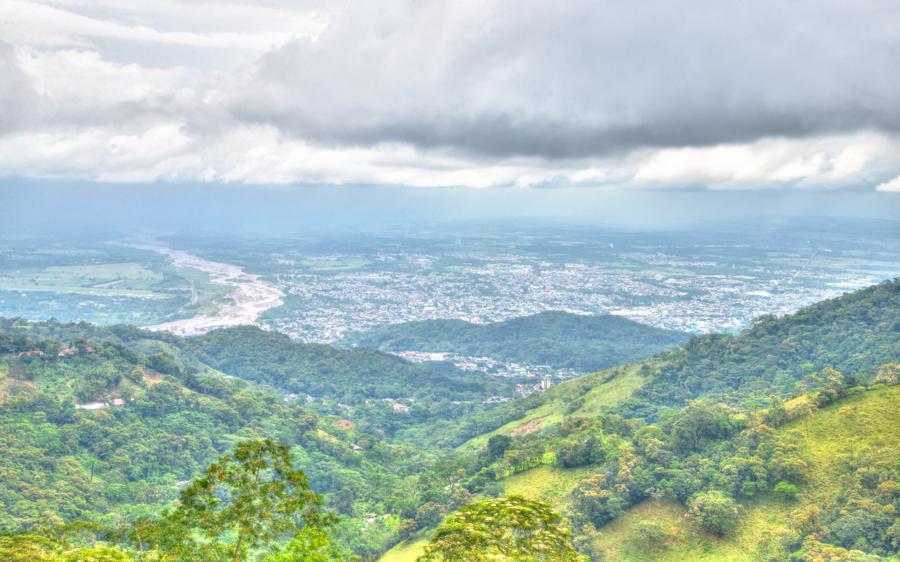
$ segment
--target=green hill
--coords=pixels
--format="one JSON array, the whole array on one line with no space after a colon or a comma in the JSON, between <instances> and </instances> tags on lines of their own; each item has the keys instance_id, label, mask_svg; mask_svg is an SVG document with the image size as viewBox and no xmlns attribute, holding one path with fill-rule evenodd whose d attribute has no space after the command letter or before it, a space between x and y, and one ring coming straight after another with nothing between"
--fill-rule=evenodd
<instances>
[{"instance_id":1,"label":"green hill","mask_svg":"<svg viewBox=\"0 0 900 562\"><path fill-rule=\"evenodd\" d=\"M559 312L545 312L534 315L481 325L458 320L429 320L403 323L378 327L365 332L352 334L344 340L345 344L386 351L410 351L448 352L468 356L485 356L504 361L549 365L554 368L590 372L620 364L631 363L650 356L664 349L683 343L688 338L687 334L652 327L617 316L590 316Z\"/></svg>"},{"instance_id":2,"label":"green hill","mask_svg":"<svg viewBox=\"0 0 900 562\"><path fill-rule=\"evenodd\" d=\"M796 419L778 430L781 436L795 441L809 463L808 476L794 500L784 501L769 493L743 504L744 513L733 536L722 538L716 537L695 529L685 517L685 508L676 503L649 500L630 509L619 519L600 530L594 540L609 559L643 561L693 560L702 561L732 560L736 562L763 560L768 556L778 555L778 542L795 535L800 515L816 506L821 511L840 508L843 495L861 495L851 480L865 477L867 467L892 467L895 474L900 467L900 450L896 447L900 438L900 387L894 386L870 391L849 397L803 418ZM639 529L649 521L655 521L669 530L669 536L659 544L648 545ZM845 516L842 527L826 539L842 538L853 512ZM865 550L865 541L856 544ZM870 512L865 519L877 517Z\"/></svg>"},{"instance_id":3,"label":"green hill","mask_svg":"<svg viewBox=\"0 0 900 562\"><path fill-rule=\"evenodd\" d=\"M684 345L632 366L609 369L555 386L547 392L504 405L489 412L468 419L455 430L441 435L442 441L456 445L470 440L481 445L494 433L526 433L558 422L563 415L592 415L608 411L630 418L640 418L652 421L694 399L715 400L746 408L757 408L766 405L771 395L790 397L811 384L807 376L826 367L834 368L854 380L866 381L883 363L900 362L900 280L893 280L819 303L782 318L759 318L751 328L736 335L710 335L694 337Z\"/></svg>"},{"instance_id":4,"label":"green hill","mask_svg":"<svg viewBox=\"0 0 900 562\"><path fill-rule=\"evenodd\" d=\"M336 532L343 543L362 553L377 553L395 532L396 519L389 516L366 522L362 514L397 512L405 498L404 481L420 454L412 449L394 445L346 420L319 416L267 388L213 370L189 366L173 355L143 354L113 342L78 339L69 344L34 336L0 333L0 531L27 529L85 519L113 527L139 517L155 515L177 497L181 486L242 439L271 438L291 446L292 456L309 477L313 489L328 496L328 506L341 516ZM47 326L33 326L33 333L48 330Z\"/></svg>"},{"instance_id":5,"label":"green hill","mask_svg":"<svg viewBox=\"0 0 900 562\"><path fill-rule=\"evenodd\" d=\"M349 418L372 430L377 430L392 436L399 430L411 430L442 420L451 420L494 407L488 397L509 399L517 395L514 385L522 379L493 377L480 373L464 372L446 363L415 364L390 354L369 349L343 349L325 345L300 343L278 333L247 326L216 330L200 336L180 337L165 333L149 332L128 326L101 327L84 323L28 322L18 319L0 319L0 331L60 341L70 341L81 338L110 342L146 355L163 354L171 356L191 368L201 370L212 369L252 383L266 386L285 397L311 401L306 405L319 413Z\"/></svg>"},{"instance_id":6,"label":"green hill","mask_svg":"<svg viewBox=\"0 0 900 562\"><path fill-rule=\"evenodd\" d=\"M382 352L365 349L341 349L326 345L294 342L284 335L245 326L212 331L204 335L177 340L178 347L208 365L244 379L291 391L353 403L368 399L401 398L435 399L453 397L458 400L482 399L492 393L509 394L510 383L481 375L446 369L442 372Z\"/></svg>"},{"instance_id":7,"label":"green hill","mask_svg":"<svg viewBox=\"0 0 900 562\"><path fill-rule=\"evenodd\" d=\"M638 363L610 368L554 387L541 394L491 407L481 401L499 382L428 369L374 350L309 346L253 328L223 330L192 338L148 333L128 327L98 328L87 324L0 322L0 527L20 529L86 517L112 526L158 511L177 495L178 487L239 440L263 436L285 442L339 521L335 539L370 560L401 538L405 540L389 553L397 560L414 555L441 518L478 497L520 493L551 503L570 519L578 546L598 559L703 559L755 559L762 547L776 559L816 560L860 550L863 561L896 554L900 525L893 524L900 509L897 402L900 354L900 282L894 280L775 319L766 318L736 336L704 336ZM319 393L312 402L293 400L289 392ZM401 413L390 406L405 396L411 411Z\"/></svg>"},{"instance_id":8,"label":"green hill","mask_svg":"<svg viewBox=\"0 0 900 562\"><path fill-rule=\"evenodd\" d=\"M869 377L881 364L900 361L900 280L893 280L809 306L794 314L779 318L769 316L756 319L751 328L737 335L712 335L695 337L685 345L668 353L650 381L639 389L616 410L624 416L654 419L668 407L679 407L687 401L701 397L750 406L762 404L770 395L791 395L802 387L808 374L829 367L852 377Z\"/></svg>"},{"instance_id":9,"label":"green hill","mask_svg":"<svg viewBox=\"0 0 900 562\"><path fill-rule=\"evenodd\" d=\"M896 444L900 438L900 386L877 385L790 421L766 438L772 443L790 443L807 465L795 496L787 500L771 490L740 500L741 515L733 532L723 537L706 532L691 520L684 505L674 499L646 499L629 508L605 525L582 535L581 539L595 559L633 561L755 561L784 558L793 545L803 545L804 535L814 535L840 549L866 548L873 540L859 539L876 526L879 516L895 520L892 511L900 493L891 479L900 476L900 451ZM590 467L574 468L543 465L500 479L503 495L516 494L546 502L577 521L579 515L573 514L572 497L579 483L599 469ZM381 559L396 562L414 561L427 542L421 537L397 546ZM807 402L805 397L787 404L787 408L802 411ZM817 523L801 523L817 512ZM821 546L806 547L806 552Z\"/></svg>"},{"instance_id":10,"label":"green hill","mask_svg":"<svg viewBox=\"0 0 900 562\"><path fill-rule=\"evenodd\" d=\"M601 560L605 551L616 553L611 559L657 559L661 555L634 547L648 541L657 547L676 545L669 559L741 559L749 544L799 552L813 561L823 550L857 548L874 554L890 552L890 532L884 509L877 517L860 515L858 505L891 505L892 497L877 497L853 484L858 469L868 464L880 467L874 487L900 477L896 438L900 432L896 415L897 389L876 386L860 395L857 386L870 384L880 368L885 380L896 379L896 367L881 367L900 361L900 282L894 280L818 304L782 318L765 318L737 336L705 336L638 364L598 372L467 420L455 435L442 435L443 443L464 442L455 453L460 460L438 469L438 475L480 493L523 493L549 502L569 513L581 533L579 540ZM711 489L739 503L745 512L734 535L721 539L686 523L687 505ZM803 544L803 536L787 536L782 523L803 514L784 515L789 504L775 499L777 484L799 487L797 501L825 505L860 497L821 516L823 530L812 534L823 541ZM660 515L663 526L644 524L643 512ZM840 450L853 445L875 450L857 454ZM415 551L407 542L391 553ZM772 436L766 432L796 417ZM574 503L572 491L578 488L581 501ZM817 410L840 398L839 405ZM843 375L831 369L831 364L845 370ZM778 398L800 397L783 404Z\"/></svg>"}]
</instances>

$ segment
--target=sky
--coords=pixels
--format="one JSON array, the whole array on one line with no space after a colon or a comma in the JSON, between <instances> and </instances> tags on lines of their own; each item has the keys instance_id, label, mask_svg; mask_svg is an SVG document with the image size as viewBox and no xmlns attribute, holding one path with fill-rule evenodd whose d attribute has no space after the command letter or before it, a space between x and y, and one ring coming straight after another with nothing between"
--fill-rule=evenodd
<instances>
[{"instance_id":1,"label":"sky","mask_svg":"<svg viewBox=\"0 0 900 562\"><path fill-rule=\"evenodd\" d=\"M786 196L852 201L900 211L900 4L895 0L668 0L570 0L563 2L500 0L317 2L302 0L0 0L0 178L22 185L50 181L97 185L356 186L473 189L675 191L770 193L773 202Z\"/></svg>"}]
</instances>

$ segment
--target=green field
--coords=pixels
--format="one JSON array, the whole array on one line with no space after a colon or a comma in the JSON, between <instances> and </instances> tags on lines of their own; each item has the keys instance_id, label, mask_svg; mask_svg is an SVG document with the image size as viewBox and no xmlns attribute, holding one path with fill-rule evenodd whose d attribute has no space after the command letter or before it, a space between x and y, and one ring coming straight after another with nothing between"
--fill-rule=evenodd
<instances>
[{"instance_id":1,"label":"green field","mask_svg":"<svg viewBox=\"0 0 900 562\"><path fill-rule=\"evenodd\" d=\"M121 323L148 325L199 315L217 313L221 304L228 303L235 286L213 283L209 274L197 269L173 266L166 258L155 253L116 244L102 244L88 247L60 245L46 247L34 242L30 245L10 246L10 256L0 274L0 304L0 315L32 318L53 317L66 321L83 319L98 323Z\"/></svg>"},{"instance_id":2,"label":"green field","mask_svg":"<svg viewBox=\"0 0 900 562\"><path fill-rule=\"evenodd\" d=\"M122 296L148 298L165 298L153 289L164 280L164 275L135 262L123 262L86 265L53 266L40 269L7 270L0 273L0 290L29 291L40 291L62 293L74 293L101 296Z\"/></svg>"},{"instance_id":3,"label":"green field","mask_svg":"<svg viewBox=\"0 0 900 562\"><path fill-rule=\"evenodd\" d=\"M566 469L550 466L542 466L508 477L501 482L505 495L520 495L547 503L551 505L560 512L564 512L568 505L568 496L578 483L592 474L593 470L589 467Z\"/></svg>"}]
</instances>

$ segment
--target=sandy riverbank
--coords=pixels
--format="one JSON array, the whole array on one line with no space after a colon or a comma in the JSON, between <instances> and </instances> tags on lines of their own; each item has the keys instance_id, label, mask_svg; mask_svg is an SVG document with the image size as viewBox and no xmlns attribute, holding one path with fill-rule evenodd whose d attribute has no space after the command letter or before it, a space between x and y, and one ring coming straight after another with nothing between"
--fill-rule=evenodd
<instances>
[{"instance_id":1,"label":"sandy riverbank","mask_svg":"<svg viewBox=\"0 0 900 562\"><path fill-rule=\"evenodd\" d=\"M219 304L217 312L145 327L150 330L170 332L183 335L204 333L212 329L239 325L254 324L262 313L272 308L282 305L283 291L263 280L257 275L244 272L242 268L231 264L211 261L180 250L173 249L159 242L155 242L132 245L137 248L156 252L167 256L174 266L196 269L209 274L211 283L234 288L229 297L233 302Z\"/></svg>"}]
</instances>

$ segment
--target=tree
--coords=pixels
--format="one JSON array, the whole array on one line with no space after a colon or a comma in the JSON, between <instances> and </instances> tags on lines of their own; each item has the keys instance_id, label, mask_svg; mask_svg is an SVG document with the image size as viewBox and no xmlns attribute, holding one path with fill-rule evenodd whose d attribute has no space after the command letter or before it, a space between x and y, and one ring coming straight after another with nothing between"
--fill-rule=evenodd
<instances>
[{"instance_id":1,"label":"tree","mask_svg":"<svg viewBox=\"0 0 900 562\"><path fill-rule=\"evenodd\" d=\"M785 502L793 501L799 492L797 486L791 483L783 481L779 481L775 486L773 490L774 495Z\"/></svg>"},{"instance_id":2,"label":"tree","mask_svg":"<svg viewBox=\"0 0 900 562\"><path fill-rule=\"evenodd\" d=\"M693 402L673 416L669 429L672 437L672 443L675 449L681 452L687 452L699 450L711 440L727 437L737 428L737 424L733 420L727 407L720 404L708 404L700 402Z\"/></svg>"},{"instance_id":3,"label":"tree","mask_svg":"<svg viewBox=\"0 0 900 562\"><path fill-rule=\"evenodd\" d=\"M630 538L630 542L641 548L647 548L651 550L660 550L665 548L672 540L674 535L671 531L658 521L651 520L639 521L634 525Z\"/></svg>"},{"instance_id":4,"label":"tree","mask_svg":"<svg viewBox=\"0 0 900 562\"><path fill-rule=\"evenodd\" d=\"M842 547L820 542L813 537L807 537L804 541L801 550L794 554L792 560L796 560L800 562L817 562L821 561L838 562L877 562L884 559L874 555L869 555L862 551L858 550L849 550Z\"/></svg>"},{"instance_id":5,"label":"tree","mask_svg":"<svg viewBox=\"0 0 900 562\"><path fill-rule=\"evenodd\" d=\"M436 526L441 520L445 513L443 506L437 502L431 501L423 504L417 509L415 518L418 528L426 528Z\"/></svg>"},{"instance_id":6,"label":"tree","mask_svg":"<svg viewBox=\"0 0 900 562\"><path fill-rule=\"evenodd\" d=\"M512 442L512 438L507 435L499 434L490 437L487 444L487 448L490 459L493 460L502 457L506 450L508 449Z\"/></svg>"},{"instance_id":7,"label":"tree","mask_svg":"<svg viewBox=\"0 0 900 562\"><path fill-rule=\"evenodd\" d=\"M333 544L324 530L316 527L305 526L297 536L281 549L263 558L263 562L343 562L353 559L350 554Z\"/></svg>"},{"instance_id":8,"label":"tree","mask_svg":"<svg viewBox=\"0 0 900 562\"><path fill-rule=\"evenodd\" d=\"M592 436L586 438L582 435L572 439L567 439L561 444L557 453L557 462L563 467L568 468L582 466L602 461L604 456L601 443L596 437Z\"/></svg>"},{"instance_id":9,"label":"tree","mask_svg":"<svg viewBox=\"0 0 900 562\"><path fill-rule=\"evenodd\" d=\"M740 511L735 501L718 490L698 494L691 502L688 516L704 530L718 536L724 536L732 532L736 528Z\"/></svg>"},{"instance_id":10,"label":"tree","mask_svg":"<svg viewBox=\"0 0 900 562\"><path fill-rule=\"evenodd\" d=\"M526 562L550 561L557 562L579 562L586 559L573 548L569 531L563 524L561 516L545 504L518 496L511 496L506 498L480 501L468 505L445 520L436 531L419 562L441 561L446 562L472 562L494 560L506 560Z\"/></svg>"},{"instance_id":11,"label":"tree","mask_svg":"<svg viewBox=\"0 0 900 562\"><path fill-rule=\"evenodd\" d=\"M180 506L162 522L178 541L173 546L173 554L196 551L199 547L193 539L199 533L203 544L219 553L228 552L233 562L245 559L249 549L268 544L281 537L301 532L305 526L319 527L331 521L318 510L322 499L310 489L306 476L302 471L294 469L288 447L268 439L247 441L238 444L233 453L222 457L207 468L203 476L195 480L180 494Z\"/></svg>"},{"instance_id":12,"label":"tree","mask_svg":"<svg viewBox=\"0 0 900 562\"><path fill-rule=\"evenodd\" d=\"M581 519L585 522L600 526L617 517L623 513L628 504L622 496L609 488L606 478L601 473L590 477L580 482L572 493L572 507Z\"/></svg>"}]
</instances>

